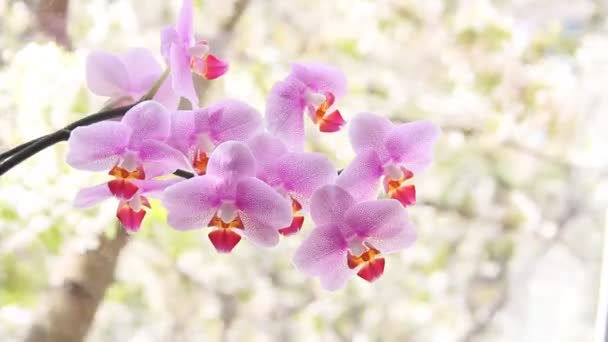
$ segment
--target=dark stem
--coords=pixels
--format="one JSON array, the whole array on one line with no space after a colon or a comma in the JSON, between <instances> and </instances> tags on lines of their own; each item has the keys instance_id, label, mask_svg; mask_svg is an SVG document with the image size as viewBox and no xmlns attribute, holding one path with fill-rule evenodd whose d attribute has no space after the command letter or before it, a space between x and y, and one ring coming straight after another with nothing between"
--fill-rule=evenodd
<instances>
[{"instance_id":1,"label":"dark stem","mask_svg":"<svg viewBox=\"0 0 608 342\"><path fill-rule=\"evenodd\" d=\"M81 126L85 126L102 121L121 117L130 109L137 104L134 104L100 112L90 115L72 123L64 128L55 132L35 139L20 145L10 150L0 154L0 176L15 166L41 151L59 142L68 140L71 133L74 129Z\"/></svg>"}]
</instances>

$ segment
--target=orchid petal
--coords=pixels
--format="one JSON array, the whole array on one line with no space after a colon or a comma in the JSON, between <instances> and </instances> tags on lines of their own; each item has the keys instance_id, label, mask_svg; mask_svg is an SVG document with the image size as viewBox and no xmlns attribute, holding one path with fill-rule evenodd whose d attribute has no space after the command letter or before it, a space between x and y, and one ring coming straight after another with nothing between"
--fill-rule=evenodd
<instances>
[{"instance_id":1,"label":"orchid petal","mask_svg":"<svg viewBox=\"0 0 608 342\"><path fill-rule=\"evenodd\" d=\"M220 180L214 177L206 176L192 178L181 182L166 188L162 196L162 203L168 212L167 221L169 225L179 230L183 230L207 227L210 221L215 214L220 204L220 200L216 194L216 189Z\"/></svg>"},{"instance_id":2,"label":"orchid petal","mask_svg":"<svg viewBox=\"0 0 608 342\"><path fill-rule=\"evenodd\" d=\"M166 27L161 30L161 54L167 63L169 63L170 57L170 52L171 46L176 44L179 45L179 39L177 31L172 27Z\"/></svg>"},{"instance_id":3,"label":"orchid petal","mask_svg":"<svg viewBox=\"0 0 608 342\"><path fill-rule=\"evenodd\" d=\"M183 0L182 7L178 16L176 26L176 30L182 42L188 47L194 44L193 16L193 7L192 0Z\"/></svg>"},{"instance_id":4,"label":"orchid petal","mask_svg":"<svg viewBox=\"0 0 608 342\"><path fill-rule=\"evenodd\" d=\"M256 167L254 158L248 147L242 143L234 141L229 141L219 145L212 154L207 165L207 174L216 176L225 179L237 179L243 177L254 177L256 172Z\"/></svg>"},{"instance_id":5,"label":"orchid petal","mask_svg":"<svg viewBox=\"0 0 608 342\"><path fill-rule=\"evenodd\" d=\"M133 48L118 56L124 65L128 74L128 79L130 83L129 88L132 91L140 94L138 97L146 93L154 84L163 72L161 67L149 50L142 48Z\"/></svg>"},{"instance_id":6,"label":"orchid petal","mask_svg":"<svg viewBox=\"0 0 608 342\"><path fill-rule=\"evenodd\" d=\"M335 168L325 155L318 153L309 153L302 152L298 153L288 153L278 160L276 166L276 171L278 176L282 181L283 186L288 192L293 192L306 199L310 198L315 190L324 185L334 183L337 173Z\"/></svg>"},{"instance_id":7,"label":"orchid petal","mask_svg":"<svg viewBox=\"0 0 608 342\"><path fill-rule=\"evenodd\" d=\"M148 178L152 178L173 173L178 169L188 170L192 170L190 163L184 154L162 142L154 140L146 140L141 143L139 151L139 157L142 162L145 173Z\"/></svg>"},{"instance_id":8,"label":"orchid petal","mask_svg":"<svg viewBox=\"0 0 608 342\"><path fill-rule=\"evenodd\" d=\"M117 56L103 52L93 52L86 58L86 82L89 89L94 93L101 96L115 97L127 95L129 91L129 83L127 70L125 66Z\"/></svg>"},{"instance_id":9,"label":"orchid petal","mask_svg":"<svg viewBox=\"0 0 608 342\"><path fill-rule=\"evenodd\" d=\"M318 225L337 223L342 221L347 210L355 204L355 199L344 189L335 185L326 185L316 190L312 196L310 206L311 216L314 222Z\"/></svg>"},{"instance_id":10,"label":"orchid petal","mask_svg":"<svg viewBox=\"0 0 608 342\"><path fill-rule=\"evenodd\" d=\"M378 193L381 178L383 174L383 168L377 153L372 150L367 150L355 157L355 158L342 172L336 180L336 184L347 190L353 196L359 199L375 199Z\"/></svg>"},{"instance_id":11,"label":"orchid petal","mask_svg":"<svg viewBox=\"0 0 608 342\"><path fill-rule=\"evenodd\" d=\"M345 229L351 231L380 251L385 254L403 249L411 245L415 240L415 233L412 226L409 221L407 212L398 201L391 199L384 199L358 203L351 207L347 212L345 216ZM349 235L347 231L343 233Z\"/></svg>"},{"instance_id":12,"label":"orchid petal","mask_svg":"<svg viewBox=\"0 0 608 342\"><path fill-rule=\"evenodd\" d=\"M134 150L138 150L143 141L151 139L154 140L164 140L169 137L171 128L170 115L168 111L159 103L155 101L145 101L138 104L125 113L122 123L132 128L133 132L130 138L129 147Z\"/></svg>"},{"instance_id":13,"label":"orchid petal","mask_svg":"<svg viewBox=\"0 0 608 342\"><path fill-rule=\"evenodd\" d=\"M262 133L248 140L247 144L252 152L257 163L265 167L268 167L273 164L282 156L288 152L288 149L282 141L276 137L268 133Z\"/></svg>"},{"instance_id":14,"label":"orchid petal","mask_svg":"<svg viewBox=\"0 0 608 342\"><path fill-rule=\"evenodd\" d=\"M71 132L68 142L68 151L66 160L69 165L78 169L90 171L99 171L108 170L118 163L127 146L132 130L127 126L119 122L109 121L105 121L86 126L82 126L75 129Z\"/></svg>"},{"instance_id":15,"label":"orchid petal","mask_svg":"<svg viewBox=\"0 0 608 342\"><path fill-rule=\"evenodd\" d=\"M243 234L254 243L264 247L268 247L276 245L279 239L279 235L278 230L290 224L292 217L292 211L290 203L282 196L271 187L265 183L255 178L246 178L238 182L236 193L237 194L235 205L240 212L240 217L244 227Z\"/></svg>"},{"instance_id":16,"label":"orchid petal","mask_svg":"<svg viewBox=\"0 0 608 342\"><path fill-rule=\"evenodd\" d=\"M335 290L344 286L352 273L347 264L347 243L340 233L339 227L331 224L317 226L296 251L293 260L296 267L301 271L312 276L319 276L323 287L328 290Z\"/></svg>"},{"instance_id":17,"label":"orchid petal","mask_svg":"<svg viewBox=\"0 0 608 342\"><path fill-rule=\"evenodd\" d=\"M78 208L88 208L93 206L99 203L104 200L112 197L113 196L109 188L107 183L103 183L98 185L80 190L75 199L74 200L74 206Z\"/></svg>"},{"instance_id":18,"label":"orchid petal","mask_svg":"<svg viewBox=\"0 0 608 342\"><path fill-rule=\"evenodd\" d=\"M171 115L171 132L170 136L166 142L171 146L179 150L185 154L188 154L195 141L194 111L174 111Z\"/></svg>"},{"instance_id":19,"label":"orchid petal","mask_svg":"<svg viewBox=\"0 0 608 342\"><path fill-rule=\"evenodd\" d=\"M253 107L244 102L231 99L227 99L216 103L207 109L208 117L208 125L211 137L216 144L230 140L245 141L254 135L261 129L262 123L262 118L260 113Z\"/></svg>"},{"instance_id":20,"label":"orchid petal","mask_svg":"<svg viewBox=\"0 0 608 342\"><path fill-rule=\"evenodd\" d=\"M438 126L429 121L414 121L397 126L390 132L386 139L386 147L392 159L403 163L407 169L415 173L422 171L429 166L432 160L433 146L440 134L440 130Z\"/></svg>"},{"instance_id":21,"label":"orchid petal","mask_svg":"<svg viewBox=\"0 0 608 342\"><path fill-rule=\"evenodd\" d=\"M268 97L266 107L266 122L269 132L282 140L288 146L295 150L303 150L304 142L304 111L306 106L305 97L306 88L303 83L293 78L289 78L275 84L272 88Z\"/></svg>"},{"instance_id":22,"label":"orchid petal","mask_svg":"<svg viewBox=\"0 0 608 342\"><path fill-rule=\"evenodd\" d=\"M385 149L385 139L393 127L394 125L385 117L369 113L359 113L350 122L348 131L351 144L356 153L360 153L368 149L371 149L379 153Z\"/></svg>"},{"instance_id":23,"label":"orchid petal","mask_svg":"<svg viewBox=\"0 0 608 342\"><path fill-rule=\"evenodd\" d=\"M183 47L173 44L170 48L170 54L169 63L171 71L171 77L172 87L175 93L189 100L194 108L199 105L199 100L194 87L190 65L190 56L184 51Z\"/></svg>"},{"instance_id":24,"label":"orchid petal","mask_svg":"<svg viewBox=\"0 0 608 342\"><path fill-rule=\"evenodd\" d=\"M331 92L337 99L345 95L347 86L347 82L345 74L339 69L329 65L317 63L294 63L292 66L292 75L311 89L318 92Z\"/></svg>"}]
</instances>

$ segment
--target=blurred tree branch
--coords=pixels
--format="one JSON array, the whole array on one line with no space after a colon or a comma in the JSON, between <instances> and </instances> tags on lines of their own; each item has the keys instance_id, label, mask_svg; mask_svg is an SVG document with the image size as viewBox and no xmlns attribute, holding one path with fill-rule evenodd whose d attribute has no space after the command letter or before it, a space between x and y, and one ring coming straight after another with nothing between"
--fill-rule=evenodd
<instances>
[{"instance_id":1,"label":"blurred tree branch","mask_svg":"<svg viewBox=\"0 0 608 342\"><path fill-rule=\"evenodd\" d=\"M47 298L26 337L26 342L73 342L82 341L86 335L93 321L94 316L107 288L114 280L113 275L121 251L128 241L128 236L123 228L117 223L115 236L110 238L102 234L99 239L99 244L97 248L89 250L83 254L76 255L70 258L64 268L63 281L58 287L50 289Z\"/></svg>"},{"instance_id":2,"label":"blurred tree branch","mask_svg":"<svg viewBox=\"0 0 608 342\"><path fill-rule=\"evenodd\" d=\"M40 31L54 40L59 45L69 50L71 49L71 43L67 31L67 25L69 4L69 0L40 0L35 9L37 22Z\"/></svg>"}]
</instances>

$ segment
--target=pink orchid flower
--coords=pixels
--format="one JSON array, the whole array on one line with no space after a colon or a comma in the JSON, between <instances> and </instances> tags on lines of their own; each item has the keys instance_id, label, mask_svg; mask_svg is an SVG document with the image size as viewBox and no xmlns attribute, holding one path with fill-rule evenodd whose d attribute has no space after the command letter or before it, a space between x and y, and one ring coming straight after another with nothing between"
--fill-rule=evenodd
<instances>
[{"instance_id":1,"label":"pink orchid flower","mask_svg":"<svg viewBox=\"0 0 608 342\"><path fill-rule=\"evenodd\" d=\"M333 102L346 94L346 76L338 69L328 65L309 63L293 64L291 74L284 80L277 83L273 86L267 99L266 118L268 130L272 133L298 149L302 149L304 142L304 114L307 110L309 115L321 132L336 132L346 123L338 110L332 110Z\"/></svg>"},{"instance_id":2,"label":"pink orchid flower","mask_svg":"<svg viewBox=\"0 0 608 342\"><path fill-rule=\"evenodd\" d=\"M227 99L202 109L187 111L179 111L174 113L172 121L171 135L168 141L170 145L181 151L189 158L193 171L200 175L205 175L210 155L219 144L228 141L246 141L262 129L262 116L256 109L245 103L237 100Z\"/></svg>"},{"instance_id":3,"label":"pink orchid flower","mask_svg":"<svg viewBox=\"0 0 608 342\"><path fill-rule=\"evenodd\" d=\"M198 106L198 96L195 90L192 78L192 72L210 80L220 77L228 71L228 64L209 53L209 45L207 41L195 41L193 29L193 9L192 0L184 0L177 22L176 27L168 27L162 30L161 35L161 52L168 64L171 70L171 80L173 89L177 94L190 100L193 106Z\"/></svg>"},{"instance_id":4,"label":"pink orchid flower","mask_svg":"<svg viewBox=\"0 0 608 342\"><path fill-rule=\"evenodd\" d=\"M119 55L115 55L103 52L92 52L86 59L86 80L88 88L97 95L109 97L111 102L118 101L117 105L125 105L133 103L143 97L154 85L157 80L162 76L163 70L150 51L143 48L133 48ZM165 80L153 98L168 108L177 108L178 99L172 90L169 82Z\"/></svg>"},{"instance_id":5,"label":"pink orchid flower","mask_svg":"<svg viewBox=\"0 0 608 342\"><path fill-rule=\"evenodd\" d=\"M231 252L243 235L258 246L269 247L276 245L279 240L278 230L291 222L291 208L288 201L270 186L255 177L256 162L248 147L241 142L229 141L218 146L210 157L206 174L189 179L168 187L163 193L162 202L168 211L168 224L180 230L211 227L212 231L208 235L216 250L221 253Z\"/></svg>"},{"instance_id":6,"label":"pink orchid flower","mask_svg":"<svg viewBox=\"0 0 608 342\"><path fill-rule=\"evenodd\" d=\"M346 189L354 196L358 198L376 198L380 181L383 178L384 190L388 196L399 201L405 206L413 204L416 199L416 192L412 177L427 168L432 160L433 147L440 134L440 128L430 121L416 121L396 125L386 118L381 116L369 113L360 113L351 121L349 129L349 136L351 144L357 155L355 159L347 166L338 178L336 183Z\"/></svg>"},{"instance_id":7,"label":"pink orchid flower","mask_svg":"<svg viewBox=\"0 0 608 342\"><path fill-rule=\"evenodd\" d=\"M141 208L149 205L147 199L142 195L159 191L165 186L172 183L152 180L152 178L169 174L180 168L189 166L184 154L164 143L170 132L170 115L162 105L153 101L145 101L135 106L126 113L120 122L114 121L105 121L77 128L72 132L68 141L69 147L66 163L75 168L88 171L100 171L109 170L109 175L114 176L113 180L98 186L82 190L76 198L75 205L79 207L88 207L112 195L121 201L116 215L128 231L137 231L145 213Z\"/></svg>"},{"instance_id":8,"label":"pink orchid flower","mask_svg":"<svg viewBox=\"0 0 608 342\"><path fill-rule=\"evenodd\" d=\"M401 250L411 245L415 240L415 233L408 219L406 211L396 200L390 199L375 200L356 203L355 199L344 189L335 185L326 185L315 192L311 200L311 215L316 227L297 250L294 256L294 263L298 269L309 275L320 277L322 286L330 291L343 287L349 278L356 272L358 276L370 282L376 280L383 274L385 265L384 255Z\"/></svg>"},{"instance_id":9,"label":"pink orchid flower","mask_svg":"<svg viewBox=\"0 0 608 342\"><path fill-rule=\"evenodd\" d=\"M310 197L317 188L327 184L334 183L337 173L335 168L325 155L320 153L290 152L285 144L278 138L273 136L268 133L264 133L252 138L248 143L257 162L257 177L273 187L292 203L292 221L290 225L279 230L281 234L286 236L294 234L301 230L304 220L304 212L308 211Z\"/></svg>"}]
</instances>

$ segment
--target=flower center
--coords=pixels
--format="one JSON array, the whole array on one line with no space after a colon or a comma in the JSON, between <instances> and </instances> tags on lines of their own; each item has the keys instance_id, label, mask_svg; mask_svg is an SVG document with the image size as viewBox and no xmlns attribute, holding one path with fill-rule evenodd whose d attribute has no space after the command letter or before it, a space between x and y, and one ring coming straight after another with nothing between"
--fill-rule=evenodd
<instances>
[{"instance_id":1,"label":"flower center","mask_svg":"<svg viewBox=\"0 0 608 342\"><path fill-rule=\"evenodd\" d=\"M203 133L198 135L196 148L193 155L192 161L192 165L198 175L206 175L207 166L209 161L209 157L211 153L215 147L215 145L207 133Z\"/></svg>"},{"instance_id":2,"label":"flower center","mask_svg":"<svg viewBox=\"0 0 608 342\"><path fill-rule=\"evenodd\" d=\"M233 203L223 203L209 223L210 227L215 228L207 235L218 252L223 253L228 253L238 244L241 239L241 235L235 231L244 229L243 223L238 215L237 210Z\"/></svg>"},{"instance_id":3,"label":"flower center","mask_svg":"<svg viewBox=\"0 0 608 342\"><path fill-rule=\"evenodd\" d=\"M415 203L416 199L416 191L412 179L414 175L412 172L403 167L399 167L391 163L384 166L384 170L385 176L383 180L384 188L388 196L399 201L404 206L408 206Z\"/></svg>"},{"instance_id":4,"label":"flower center","mask_svg":"<svg viewBox=\"0 0 608 342\"><path fill-rule=\"evenodd\" d=\"M116 197L122 200L129 200L134 196L139 189L139 186L128 180L133 179L141 180L145 179L145 174L142 167L135 168L131 171L118 165L109 170L109 175L113 176L116 178L108 182L108 186L111 193Z\"/></svg>"},{"instance_id":5,"label":"flower center","mask_svg":"<svg viewBox=\"0 0 608 342\"><path fill-rule=\"evenodd\" d=\"M335 98L334 94L330 92L321 93L317 92L307 92L305 97L314 123L318 126L319 130L323 132L337 132L345 123L345 121L340 114L339 110L335 110L329 114L327 113L330 107L334 104Z\"/></svg>"},{"instance_id":6,"label":"flower center","mask_svg":"<svg viewBox=\"0 0 608 342\"><path fill-rule=\"evenodd\" d=\"M358 276L370 282L372 282L377 279L383 274L385 263L385 259L381 256L380 251L372 247L367 246L361 243L355 243L351 245L347 255L347 264L350 269L355 269L359 268Z\"/></svg>"}]
</instances>

